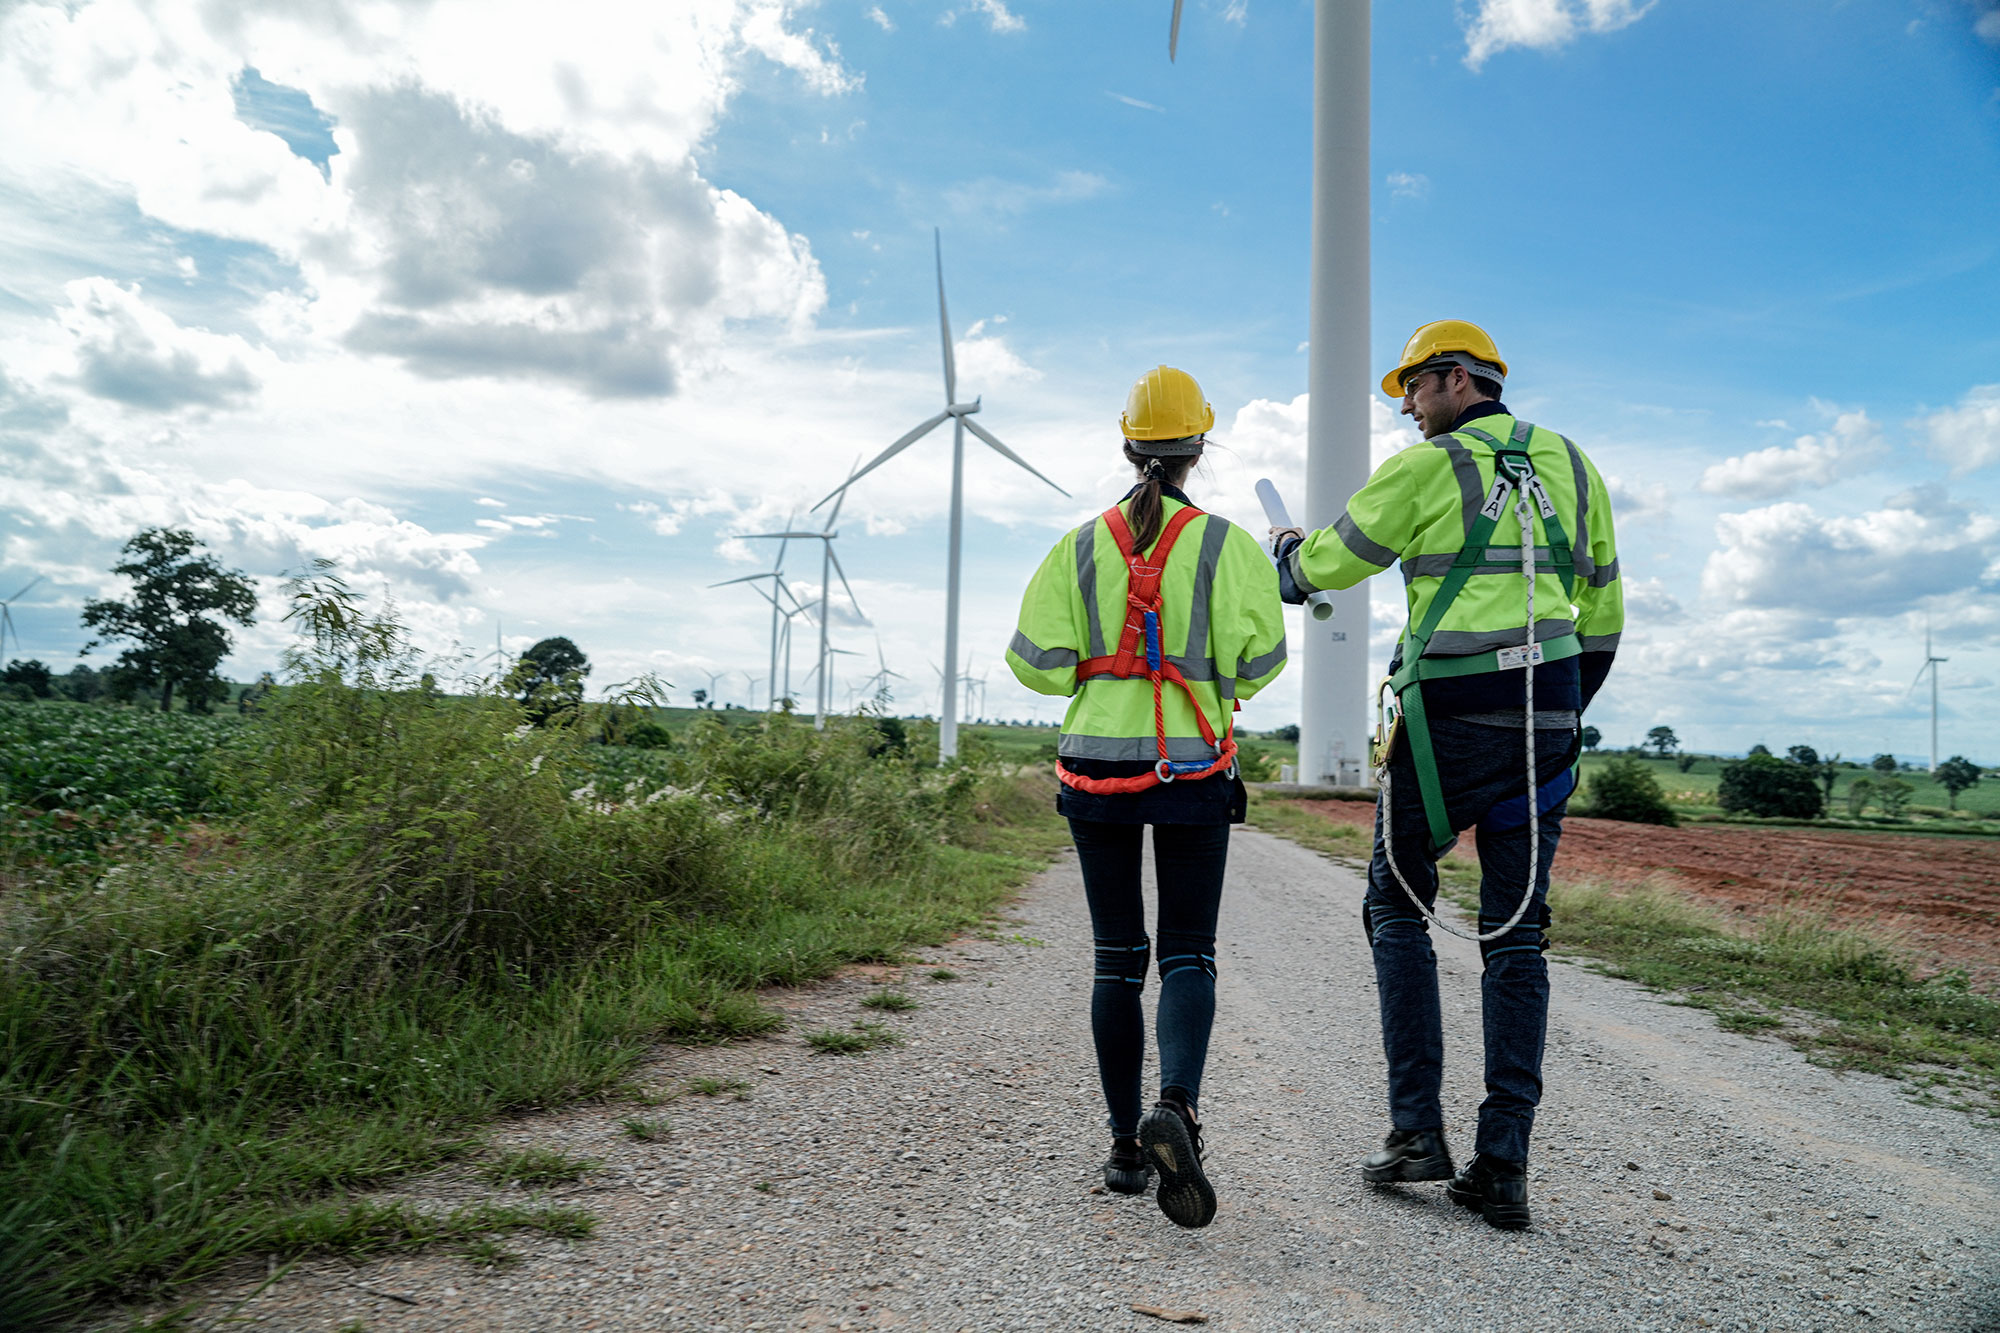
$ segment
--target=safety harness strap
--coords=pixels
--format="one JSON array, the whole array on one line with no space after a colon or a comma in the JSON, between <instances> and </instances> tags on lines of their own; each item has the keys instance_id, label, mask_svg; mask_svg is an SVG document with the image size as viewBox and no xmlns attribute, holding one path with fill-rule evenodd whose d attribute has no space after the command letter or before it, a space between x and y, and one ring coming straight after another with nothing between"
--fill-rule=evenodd
<instances>
[{"instance_id":1,"label":"safety harness strap","mask_svg":"<svg viewBox=\"0 0 2000 1333\"><path fill-rule=\"evenodd\" d=\"M1158 761L1148 773L1120 778L1090 778L1072 772L1058 760L1057 773L1064 785L1093 794L1127 794L1177 780L1198 780L1233 768L1237 751L1233 738L1233 720L1219 741L1194 691L1177 666L1166 660L1162 641L1160 583L1174 542L1189 523L1204 512L1186 504L1168 519L1147 560L1136 549L1136 541L1124 514L1115 505L1101 515L1128 567L1128 615L1115 653L1079 662L1077 670L1078 683L1101 676L1149 679L1153 689ZM1163 698L1165 683L1177 684L1190 700L1202 738L1217 754L1214 760L1173 761L1168 755Z\"/></svg>"},{"instance_id":2,"label":"safety harness strap","mask_svg":"<svg viewBox=\"0 0 2000 1333\"><path fill-rule=\"evenodd\" d=\"M1408 626L1400 651L1402 666L1387 681L1399 707L1402 728L1407 736L1425 812L1432 855L1440 854L1453 840L1434 752L1430 739L1420 681L1524 668L1573 657L1581 652L1581 642L1574 631L1526 646L1451 657L1425 658L1428 643L1485 556L1488 543L1507 507L1508 496L1518 490L1532 498L1542 519L1554 568L1568 597L1573 595L1574 569L1573 550L1543 486L1536 477L1527 450L1534 426L1518 420L1508 444L1474 427L1463 428L1463 432L1491 446L1495 457L1495 479L1460 549L1432 599L1421 622Z\"/></svg>"}]
</instances>

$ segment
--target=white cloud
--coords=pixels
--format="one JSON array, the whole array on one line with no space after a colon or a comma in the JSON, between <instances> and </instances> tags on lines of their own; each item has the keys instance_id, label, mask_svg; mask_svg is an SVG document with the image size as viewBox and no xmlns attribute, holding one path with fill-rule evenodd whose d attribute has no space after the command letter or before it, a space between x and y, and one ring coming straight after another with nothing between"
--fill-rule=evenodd
<instances>
[{"instance_id":1,"label":"white cloud","mask_svg":"<svg viewBox=\"0 0 2000 1333\"><path fill-rule=\"evenodd\" d=\"M1718 544L1702 571L1702 592L1722 606L1807 614L1831 618L1897 616L1927 598L1951 595L1982 600L2000 594L2000 520L1949 498L1941 487L1925 486L1891 499L1883 508L1854 516L1823 516L1804 503L1785 502L1739 514L1724 515L1716 522Z\"/></svg>"},{"instance_id":2,"label":"white cloud","mask_svg":"<svg viewBox=\"0 0 2000 1333\"><path fill-rule=\"evenodd\" d=\"M607 0L573 6L553 29L532 5L451 0L364 10L258 9L98 0L83 4L21 3L0 16L0 123L41 125L43 132L0 139L0 181L21 186L21 198L93 195L186 231L261 245L298 271L286 331L322 344L343 337L435 378L471 374L556 379L599 396L672 392L687 356L730 321L809 322L825 304L824 282L806 244L738 195L705 182L693 158L736 88L744 61L762 56L793 72L809 89L833 97L859 85L829 46L789 24L796 5L779 0L708 0L635 12ZM239 118L233 89L248 65L332 121L339 149L326 171Z\"/></svg>"},{"instance_id":3,"label":"white cloud","mask_svg":"<svg viewBox=\"0 0 2000 1333\"><path fill-rule=\"evenodd\" d=\"M1428 196L1430 189L1429 177L1420 173L1399 172L1391 172L1386 178L1393 198L1423 198Z\"/></svg>"},{"instance_id":4,"label":"white cloud","mask_svg":"<svg viewBox=\"0 0 2000 1333\"><path fill-rule=\"evenodd\" d=\"M1989 4L1989 8L1975 20L1975 33L1985 41L1996 46L2000 46L2000 6L1994 6Z\"/></svg>"},{"instance_id":5,"label":"white cloud","mask_svg":"<svg viewBox=\"0 0 2000 1333\"><path fill-rule=\"evenodd\" d=\"M1615 523L1620 526L1667 517L1671 514L1671 487L1665 482L1631 480L1621 476L1606 474L1603 479L1612 504Z\"/></svg>"},{"instance_id":6,"label":"white cloud","mask_svg":"<svg viewBox=\"0 0 2000 1333\"><path fill-rule=\"evenodd\" d=\"M1249 6L1248 0L1226 0L1221 17L1222 21L1240 27L1246 26Z\"/></svg>"},{"instance_id":7,"label":"white cloud","mask_svg":"<svg viewBox=\"0 0 2000 1333\"><path fill-rule=\"evenodd\" d=\"M1041 380L1042 372L1021 359L1000 336L986 332L988 320L974 322L954 345L954 356L962 398L969 392L977 394L992 386Z\"/></svg>"},{"instance_id":8,"label":"white cloud","mask_svg":"<svg viewBox=\"0 0 2000 1333\"><path fill-rule=\"evenodd\" d=\"M1078 202L1098 196L1109 188L1108 179L1096 173L1076 170L1058 172L1047 184L1032 184L993 177L983 177L945 190L944 200L953 211L963 215L1017 215L1034 208Z\"/></svg>"},{"instance_id":9,"label":"white cloud","mask_svg":"<svg viewBox=\"0 0 2000 1333\"><path fill-rule=\"evenodd\" d=\"M1165 114L1165 108L1118 92L1106 90L1106 96L1124 104L1135 108Z\"/></svg>"},{"instance_id":10,"label":"white cloud","mask_svg":"<svg viewBox=\"0 0 2000 1333\"><path fill-rule=\"evenodd\" d=\"M75 359L74 378L88 393L136 408L160 412L188 406L220 407L255 394L260 379L249 367L260 356L243 338L179 327L170 317L145 302L137 285L127 287L100 276L65 283L71 305L56 316L70 339Z\"/></svg>"},{"instance_id":11,"label":"white cloud","mask_svg":"<svg viewBox=\"0 0 2000 1333\"><path fill-rule=\"evenodd\" d=\"M1652 8L1653 0L1479 0L1478 10L1466 26L1467 48L1464 64L1477 71L1490 56L1516 46L1546 51L1556 50L1574 41L1579 34L1612 32L1637 21Z\"/></svg>"},{"instance_id":12,"label":"white cloud","mask_svg":"<svg viewBox=\"0 0 2000 1333\"><path fill-rule=\"evenodd\" d=\"M1261 539L1268 525L1254 490L1257 479L1270 478L1296 522L1305 523L1305 483L1309 395L1303 393L1288 401L1252 400L1210 434L1216 445L1208 450L1196 483L1212 498L1214 510L1247 528ZM1370 471L1396 452L1422 441L1419 433L1384 402L1370 398Z\"/></svg>"},{"instance_id":13,"label":"white cloud","mask_svg":"<svg viewBox=\"0 0 2000 1333\"><path fill-rule=\"evenodd\" d=\"M1705 469L1698 486L1704 493L1755 500L1776 498L1805 489L1823 487L1863 470L1882 455L1881 428L1861 410L1839 413L1826 433L1801 435L1789 446L1775 446L1728 458Z\"/></svg>"},{"instance_id":14,"label":"white cloud","mask_svg":"<svg viewBox=\"0 0 2000 1333\"><path fill-rule=\"evenodd\" d=\"M1024 31L1026 27L1025 21L1010 11L1004 0L969 0L966 11L983 15L987 18L991 31L998 33L1011 33Z\"/></svg>"},{"instance_id":15,"label":"white cloud","mask_svg":"<svg viewBox=\"0 0 2000 1333\"><path fill-rule=\"evenodd\" d=\"M880 5L873 5L866 13L866 17L877 24L885 32L894 32L897 26Z\"/></svg>"},{"instance_id":16,"label":"white cloud","mask_svg":"<svg viewBox=\"0 0 2000 1333\"><path fill-rule=\"evenodd\" d=\"M1912 424L1922 429L1928 437L1928 453L1950 466L1952 476L1958 477L2000 461L2000 384L1976 386L1967 392L1958 405L1934 412ZM1988 17L2000 17L1999 8Z\"/></svg>"}]
</instances>

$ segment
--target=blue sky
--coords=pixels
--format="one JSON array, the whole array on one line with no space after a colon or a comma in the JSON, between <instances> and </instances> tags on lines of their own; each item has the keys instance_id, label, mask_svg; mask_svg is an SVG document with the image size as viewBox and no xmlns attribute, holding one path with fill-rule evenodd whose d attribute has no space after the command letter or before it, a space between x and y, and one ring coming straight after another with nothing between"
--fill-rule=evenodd
<instances>
[{"instance_id":1,"label":"blue sky","mask_svg":"<svg viewBox=\"0 0 2000 1333\"><path fill-rule=\"evenodd\" d=\"M705 585L760 569L769 548L750 542L941 404L930 236L941 228L964 395L985 394L982 422L1073 493L1067 501L975 444L969 458L965 644L994 716L1058 715L1008 680L999 659L1021 585L1051 541L1120 493L1115 420L1130 379L1158 360L1195 372L1218 410L1218 450L1196 500L1250 524L1256 475L1296 491L1303 474L1311 4L1273 0L1189 0L1177 64L1165 60L1167 3L701 1L670 6L388 5L298 17L277 6L90 4L11 6L0 26L0 592L49 576L15 611L24 653L67 666L120 541L145 523L187 524L272 593L280 571L329 554L397 602L433 649L570 634L598 663L594 684L650 670L741 702L766 667L767 619L752 592ZM1805 743L1854 755L1928 751L1927 699L1910 691L1928 616L1943 656L1943 751L2000 761L2000 6L1989 0L1462 0L1405 0L1374 12L1372 348L1382 369L1418 322L1453 315L1485 324L1513 365L1509 405L1579 441L1615 482L1631 613L1625 651L1591 719L1616 743L1665 722L1700 749ZM932 709L941 635L947 442L941 431L860 484L842 516L840 548L863 613L834 616L834 641L911 676L904 706ZM243 677L276 662L276 600L229 665ZM1296 720L1296 681L1282 681L1242 718L1252 728ZM1394 575L1374 588L1378 658L1400 621ZM1376 458L1415 439L1382 400L1371 445ZM793 557L801 595L817 593L817 563Z\"/></svg>"}]
</instances>

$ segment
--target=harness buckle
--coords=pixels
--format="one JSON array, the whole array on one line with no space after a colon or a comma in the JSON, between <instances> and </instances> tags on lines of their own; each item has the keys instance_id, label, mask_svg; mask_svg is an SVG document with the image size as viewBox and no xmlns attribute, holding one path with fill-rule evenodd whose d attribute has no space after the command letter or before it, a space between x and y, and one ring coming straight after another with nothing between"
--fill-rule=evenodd
<instances>
[{"instance_id":1,"label":"harness buckle","mask_svg":"<svg viewBox=\"0 0 2000 1333\"><path fill-rule=\"evenodd\" d=\"M1170 783L1175 780L1175 775L1167 758L1161 758L1155 763L1154 770L1156 778L1163 784Z\"/></svg>"}]
</instances>

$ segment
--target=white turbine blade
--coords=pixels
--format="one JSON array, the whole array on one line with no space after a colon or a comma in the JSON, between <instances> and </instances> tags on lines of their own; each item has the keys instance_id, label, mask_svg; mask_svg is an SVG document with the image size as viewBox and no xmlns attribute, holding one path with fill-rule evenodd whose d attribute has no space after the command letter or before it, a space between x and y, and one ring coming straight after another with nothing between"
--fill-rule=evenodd
<instances>
[{"instance_id":1,"label":"white turbine blade","mask_svg":"<svg viewBox=\"0 0 2000 1333\"><path fill-rule=\"evenodd\" d=\"M780 532L753 534L737 534L738 538L747 540L762 539L779 539L783 540L798 539L816 539L831 535L826 533L807 531L784 531Z\"/></svg>"},{"instance_id":2,"label":"white turbine blade","mask_svg":"<svg viewBox=\"0 0 2000 1333\"><path fill-rule=\"evenodd\" d=\"M828 553L832 567L838 575L856 614L866 620L865 612L861 610L838 558L832 551L829 545Z\"/></svg>"},{"instance_id":3,"label":"white turbine blade","mask_svg":"<svg viewBox=\"0 0 2000 1333\"><path fill-rule=\"evenodd\" d=\"M810 508L815 511L842 493L856 481L884 463L945 421L949 416L949 412L940 412L906 433L868 464L852 474L842 486ZM806 535L816 536L823 535L815 533Z\"/></svg>"},{"instance_id":4,"label":"white turbine blade","mask_svg":"<svg viewBox=\"0 0 2000 1333\"><path fill-rule=\"evenodd\" d=\"M1068 498L1069 493L1037 470L983 427L968 417L963 419L966 429L972 433L1004 457L1017 464Z\"/></svg>"},{"instance_id":5,"label":"white turbine blade","mask_svg":"<svg viewBox=\"0 0 2000 1333\"><path fill-rule=\"evenodd\" d=\"M1174 0L1170 25L1170 36L1169 47L1170 63L1174 62L1176 57L1178 32L1182 14L1183 0Z\"/></svg>"},{"instance_id":6,"label":"white turbine blade","mask_svg":"<svg viewBox=\"0 0 2000 1333\"><path fill-rule=\"evenodd\" d=\"M37 576L9 598L3 604L9 604L13 601L18 600L44 580L46 576Z\"/></svg>"},{"instance_id":7,"label":"white turbine blade","mask_svg":"<svg viewBox=\"0 0 2000 1333\"><path fill-rule=\"evenodd\" d=\"M822 529L831 536L848 489L855 477L861 455L857 455L846 480L836 493L837 497L833 508Z\"/></svg>"},{"instance_id":8,"label":"white turbine blade","mask_svg":"<svg viewBox=\"0 0 2000 1333\"><path fill-rule=\"evenodd\" d=\"M709 589L776 577L773 572L767 571L707 585Z\"/></svg>"},{"instance_id":9,"label":"white turbine blade","mask_svg":"<svg viewBox=\"0 0 2000 1333\"><path fill-rule=\"evenodd\" d=\"M942 269L941 246L941 232L934 227L934 241L936 260L943 362L947 403L956 403L955 372L955 359L948 318Z\"/></svg>"}]
</instances>

